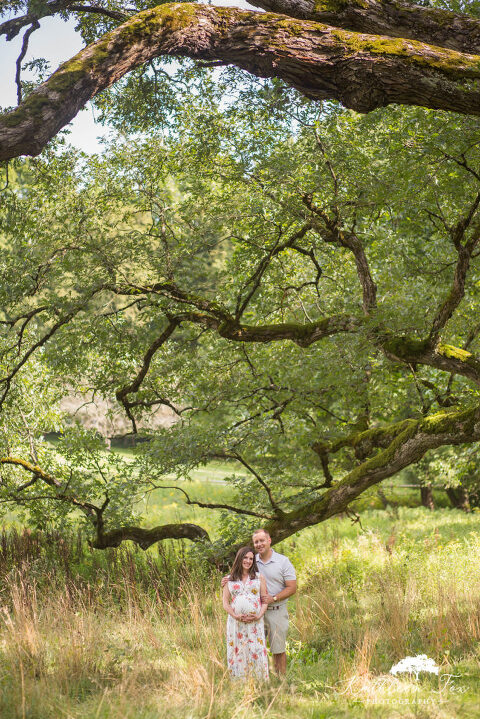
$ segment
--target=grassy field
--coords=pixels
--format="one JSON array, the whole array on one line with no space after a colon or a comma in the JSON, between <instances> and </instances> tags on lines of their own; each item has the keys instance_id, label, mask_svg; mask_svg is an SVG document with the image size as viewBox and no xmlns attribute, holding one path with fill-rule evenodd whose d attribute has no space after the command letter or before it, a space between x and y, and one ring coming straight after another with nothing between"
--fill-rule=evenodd
<instances>
[{"instance_id":1,"label":"grassy field","mask_svg":"<svg viewBox=\"0 0 480 719\"><path fill-rule=\"evenodd\" d=\"M225 719L299 717L303 719L389 718L448 719L479 716L480 648L480 516L445 509L432 513L422 509L399 508L397 513L371 510L362 514L363 529L346 519L336 519L303 533L282 545L299 570L300 589L292 603L288 677L282 682L274 679L266 686L231 681L225 671L224 627L226 618L220 604L219 573L198 563L185 546L160 545L147 553L127 549L93 553L79 539L7 532L0 539L0 716L4 719L178 719ZM389 674L390 667L404 656L425 653L440 665L440 675L396 678Z\"/></svg>"}]
</instances>

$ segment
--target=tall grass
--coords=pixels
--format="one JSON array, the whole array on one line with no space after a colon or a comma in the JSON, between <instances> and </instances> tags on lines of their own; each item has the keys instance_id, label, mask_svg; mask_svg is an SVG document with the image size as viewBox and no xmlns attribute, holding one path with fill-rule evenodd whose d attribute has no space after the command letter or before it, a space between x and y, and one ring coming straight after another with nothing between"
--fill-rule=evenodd
<instances>
[{"instance_id":1,"label":"tall grass","mask_svg":"<svg viewBox=\"0 0 480 719\"><path fill-rule=\"evenodd\" d=\"M197 563L184 547L160 546L159 551L145 553L128 548L103 553L91 551L78 536L8 532L0 536L0 718L5 719L45 719L57 716L72 719L225 719L297 717L313 719L336 717L423 717L429 719L478 715L480 615L480 541L474 530L476 518L447 512L434 515L415 510L405 510L402 532L380 513L372 514L368 531L357 531L342 522L301 535L285 548L300 569L301 589L291 603L291 628L288 651L289 669L286 681L273 680L268 686L231 681L226 674L224 648L225 614L221 606L218 573ZM437 661L443 674L460 675L453 680L434 677L396 679L387 673L391 666L406 654L426 653ZM466 532L449 535L451 518L463 525Z\"/></svg>"}]
</instances>

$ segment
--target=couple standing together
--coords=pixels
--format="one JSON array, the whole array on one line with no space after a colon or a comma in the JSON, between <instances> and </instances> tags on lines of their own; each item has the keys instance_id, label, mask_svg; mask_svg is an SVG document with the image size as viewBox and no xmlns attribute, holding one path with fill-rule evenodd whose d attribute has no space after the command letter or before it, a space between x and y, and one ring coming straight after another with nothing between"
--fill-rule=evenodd
<instances>
[{"instance_id":1,"label":"couple standing together","mask_svg":"<svg viewBox=\"0 0 480 719\"><path fill-rule=\"evenodd\" d=\"M227 655L228 669L233 677L242 677L252 673L262 679L268 679L268 660L265 639L267 634L274 661L274 666L277 673L284 674L286 670L286 639L288 624L287 598L296 592L296 574L293 566L288 558L272 550L270 534L265 530L259 529L253 533L252 539L255 552L249 547L243 547L238 550L229 575L222 579L223 593L223 606L229 615L227 621Z\"/></svg>"}]
</instances>

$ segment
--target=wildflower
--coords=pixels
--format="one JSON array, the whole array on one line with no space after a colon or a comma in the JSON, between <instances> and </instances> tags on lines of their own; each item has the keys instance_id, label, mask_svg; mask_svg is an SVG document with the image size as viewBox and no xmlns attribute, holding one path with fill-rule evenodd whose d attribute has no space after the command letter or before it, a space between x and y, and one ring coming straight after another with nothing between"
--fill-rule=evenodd
<instances>
[{"instance_id":1,"label":"wildflower","mask_svg":"<svg viewBox=\"0 0 480 719\"><path fill-rule=\"evenodd\" d=\"M406 673L415 674L415 678L418 679L418 674L423 671L423 672L432 673L438 675L439 671L439 667L435 663L433 659L429 658L424 654L413 657L409 656L406 657L396 664L390 669L390 673L396 676L397 674Z\"/></svg>"}]
</instances>

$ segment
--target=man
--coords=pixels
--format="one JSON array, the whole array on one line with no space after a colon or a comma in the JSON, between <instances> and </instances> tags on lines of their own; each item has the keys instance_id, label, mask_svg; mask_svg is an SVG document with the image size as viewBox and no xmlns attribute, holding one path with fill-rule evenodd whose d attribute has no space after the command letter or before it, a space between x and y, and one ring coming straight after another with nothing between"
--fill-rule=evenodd
<instances>
[{"instance_id":1,"label":"man","mask_svg":"<svg viewBox=\"0 0 480 719\"><path fill-rule=\"evenodd\" d=\"M296 592L297 586L295 569L287 557L276 552L271 547L271 538L267 530L259 529L254 531L252 538L254 548L257 552L256 556L259 572L266 578L267 594L261 597L262 602L268 605L264 618L270 646L273 656L275 671L279 674L286 674L286 638L289 621L287 606L287 599ZM229 579L225 576L222 580L222 587Z\"/></svg>"}]
</instances>

